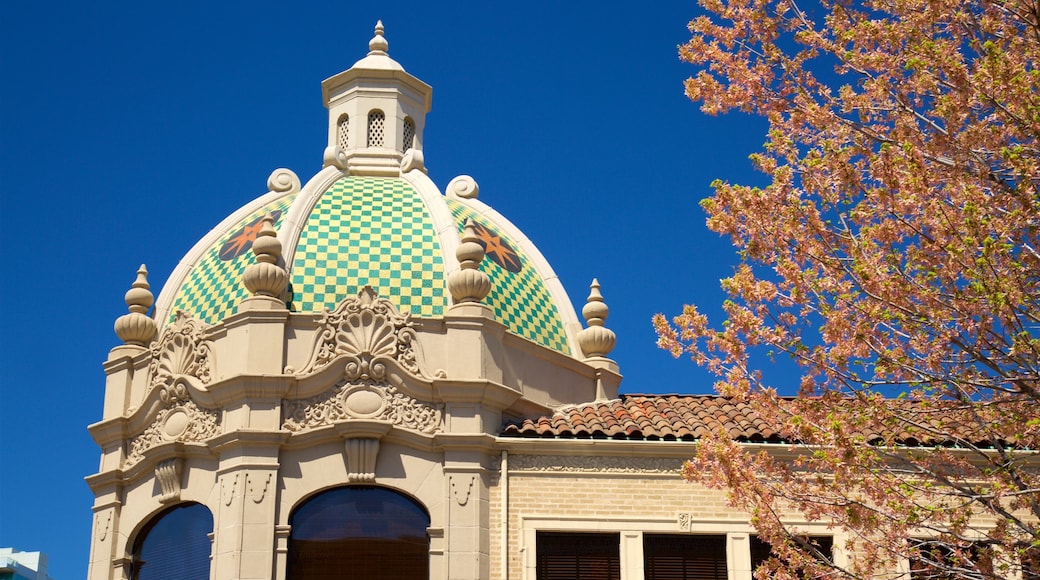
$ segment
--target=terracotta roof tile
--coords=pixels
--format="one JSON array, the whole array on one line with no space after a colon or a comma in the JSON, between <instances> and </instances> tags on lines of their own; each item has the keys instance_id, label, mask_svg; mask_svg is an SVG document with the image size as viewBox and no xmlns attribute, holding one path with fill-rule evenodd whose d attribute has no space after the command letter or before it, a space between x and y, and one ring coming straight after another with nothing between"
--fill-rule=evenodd
<instances>
[{"instance_id":1,"label":"terracotta roof tile","mask_svg":"<svg viewBox=\"0 0 1040 580\"><path fill-rule=\"evenodd\" d=\"M501 435L509 437L594 438L607 438L633 440L670 440L693 441L709 433L722 431L737 441L762 442L781 442L778 426L772 425L754 412L748 404L713 395L634 395L624 395L615 400L582 404L558 409L552 416L509 423L503 428ZM918 445L923 441L909 433L887 434L866 433L865 438L870 442L897 441L905 445ZM913 405L912 401L893 401L893 405ZM935 444L940 442L925 440L924 444Z\"/></svg>"}]
</instances>

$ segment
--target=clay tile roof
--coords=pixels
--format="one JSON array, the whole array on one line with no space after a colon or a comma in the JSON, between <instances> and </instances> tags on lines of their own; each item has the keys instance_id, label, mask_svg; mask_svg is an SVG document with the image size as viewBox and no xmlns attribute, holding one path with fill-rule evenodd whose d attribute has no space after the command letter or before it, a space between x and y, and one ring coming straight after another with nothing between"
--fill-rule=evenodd
<instances>
[{"instance_id":1,"label":"clay tile roof","mask_svg":"<svg viewBox=\"0 0 1040 580\"><path fill-rule=\"evenodd\" d=\"M644 395L630 394L611 401L595 402L559 408L552 416L507 423L500 434L506 437L530 437L596 439L694 441L710 433L722 432L737 441L781 443L780 429L756 414L748 404L713 395ZM860 433L869 442L897 442L903 445L942 445L950 443L918 433ZM913 401L893 400L889 404L906 407L902 410L909 416L917 416L923 421L936 421L936 410L929 411ZM966 422L964 427L957 429L965 438L986 444L987 436ZM945 421L959 422L956 413L939 411Z\"/></svg>"},{"instance_id":2,"label":"clay tile roof","mask_svg":"<svg viewBox=\"0 0 1040 580\"><path fill-rule=\"evenodd\" d=\"M560 408L551 416L508 423L502 432L505 437L603 438L633 440L671 440L692 441L711 431L724 430L737 440L748 441L779 441L775 432L745 404L736 404L716 396L640 395L622 395L619 399Z\"/></svg>"}]
</instances>

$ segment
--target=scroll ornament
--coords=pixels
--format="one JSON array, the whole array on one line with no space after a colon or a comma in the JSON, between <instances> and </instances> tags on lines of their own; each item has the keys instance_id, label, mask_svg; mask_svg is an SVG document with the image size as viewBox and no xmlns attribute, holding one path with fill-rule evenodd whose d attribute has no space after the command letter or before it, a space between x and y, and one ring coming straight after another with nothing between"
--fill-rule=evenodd
<instances>
[{"instance_id":1,"label":"scroll ornament","mask_svg":"<svg viewBox=\"0 0 1040 580\"><path fill-rule=\"evenodd\" d=\"M178 312L175 321L164 330L159 340L152 344L151 351L150 375L152 388L165 386L169 387L179 377L190 377L204 384L209 384L213 375L213 354L211 343L203 338L204 325L199 321L190 317L183 312Z\"/></svg>"},{"instance_id":2,"label":"scroll ornament","mask_svg":"<svg viewBox=\"0 0 1040 580\"><path fill-rule=\"evenodd\" d=\"M219 416L217 412L201 408L189 398L183 385L179 384L172 388L163 390L161 397L170 402L159 410L155 418L144 431L128 439L126 464L131 465L139 461L146 451L165 442L177 441L184 442L202 442L220 433Z\"/></svg>"},{"instance_id":3,"label":"scroll ornament","mask_svg":"<svg viewBox=\"0 0 1040 580\"><path fill-rule=\"evenodd\" d=\"M388 299L379 297L371 287L365 286L356 297L349 298L340 303L335 310L325 312L322 321L309 362L299 374L304 374L321 368L340 357L349 357L347 379L354 379L368 375L378 380L386 373L385 362L392 359L405 370L419 377L425 376L419 363L418 344L410 313L401 314Z\"/></svg>"},{"instance_id":4,"label":"scroll ornament","mask_svg":"<svg viewBox=\"0 0 1040 580\"><path fill-rule=\"evenodd\" d=\"M402 393L392 385L353 384L345 383L335 387L329 392L312 398L299 400L288 400L284 402L285 416L282 429L296 432L353 419L368 419L385 420L397 426L429 434L439 431L442 419L441 406L428 404Z\"/></svg>"}]
</instances>

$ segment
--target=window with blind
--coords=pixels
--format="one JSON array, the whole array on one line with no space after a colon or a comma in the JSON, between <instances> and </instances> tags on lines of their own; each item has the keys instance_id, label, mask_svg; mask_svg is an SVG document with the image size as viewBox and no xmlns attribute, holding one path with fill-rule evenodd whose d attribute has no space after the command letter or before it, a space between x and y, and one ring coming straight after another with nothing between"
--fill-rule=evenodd
<instances>
[{"instance_id":1,"label":"window with blind","mask_svg":"<svg viewBox=\"0 0 1040 580\"><path fill-rule=\"evenodd\" d=\"M753 571L763 564L771 555L771 545L757 536L751 536L750 540L751 566ZM820 552L829 558L833 558L833 536L810 536L805 538L808 541Z\"/></svg>"},{"instance_id":2,"label":"window with blind","mask_svg":"<svg viewBox=\"0 0 1040 580\"><path fill-rule=\"evenodd\" d=\"M209 536L213 530L213 519L209 510L201 504L190 503L175 506L159 514L142 530L134 543L130 576L134 580L207 580L210 576L210 565L211 543Z\"/></svg>"},{"instance_id":3,"label":"window with blind","mask_svg":"<svg viewBox=\"0 0 1040 580\"><path fill-rule=\"evenodd\" d=\"M616 533L581 533L537 532L536 541L536 580L620 580L620 535Z\"/></svg>"},{"instance_id":4,"label":"window with blind","mask_svg":"<svg viewBox=\"0 0 1040 580\"><path fill-rule=\"evenodd\" d=\"M429 576L429 516L424 508L412 499L393 490L371 486L352 486L333 489L316 495L296 508L291 515L286 576L288 580L328 580L346 578L378 578L382 580L427 580Z\"/></svg>"},{"instance_id":5,"label":"window with blind","mask_svg":"<svg viewBox=\"0 0 1040 580\"><path fill-rule=\"evenodd\" d=\"M996 580L1000 577L994 573L992 549L979 545L970 545L957 547L941 541L923 540L911 540L918 547L919 557L912 559L910 563L910 580Z\"/></svg>"},{"instance_id":6,"label":"window with blind","mask_svg":"<svg viewBox=\"0 0 1040 580\"><path fill-rule=\"evenodd\" d=\"M727 580L727 566L726 535L670 535L644 534L643 541L644 574L645 580Z\"/></svg>"}]
</instances>

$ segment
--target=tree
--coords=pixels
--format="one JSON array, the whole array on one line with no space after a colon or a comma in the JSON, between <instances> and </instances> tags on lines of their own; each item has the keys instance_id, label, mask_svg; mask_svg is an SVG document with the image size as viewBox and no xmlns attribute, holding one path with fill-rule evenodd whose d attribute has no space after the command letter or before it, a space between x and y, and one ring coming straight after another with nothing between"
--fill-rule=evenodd
<instances>
[{"instance_id":1,"label":"tree","mask_svg":"<svg viewBox=\"0 0 1040 580\"><path fill-rule=\"evenodd\" d=\"M1015 0L880 0L859 5L847 0L801 7L792 0L700 0L707 14L690 22L691 40L679 49L681 58L699 69L686 83L686 93L709 115L737 111L763 116L770 125L763 151L750 157L755 167L769 176L768 186L754 187L715 181L713 196L702 202L709 228L730 238L740 253L733 275L723 281L725 322L716 327L693 305L674 318L655 317L660 344L678 356L685 353L717 375L719 394L748 402L795 450L793 461L750 452L724 434L703 439L684 476L728 491L732 504L748 511L761 538L773 545L772 577L826 574L868 579L906 559L952 577L1007 576L1040 547L1040 304L1040 3ZM811 521L827 521L848 534L849 565L837 569L834 560L786 526L782 514L794 512ZM802 369L797 397L781 398L756 365L763 354L791 357Z\"/></svg>"}]
</instances>

